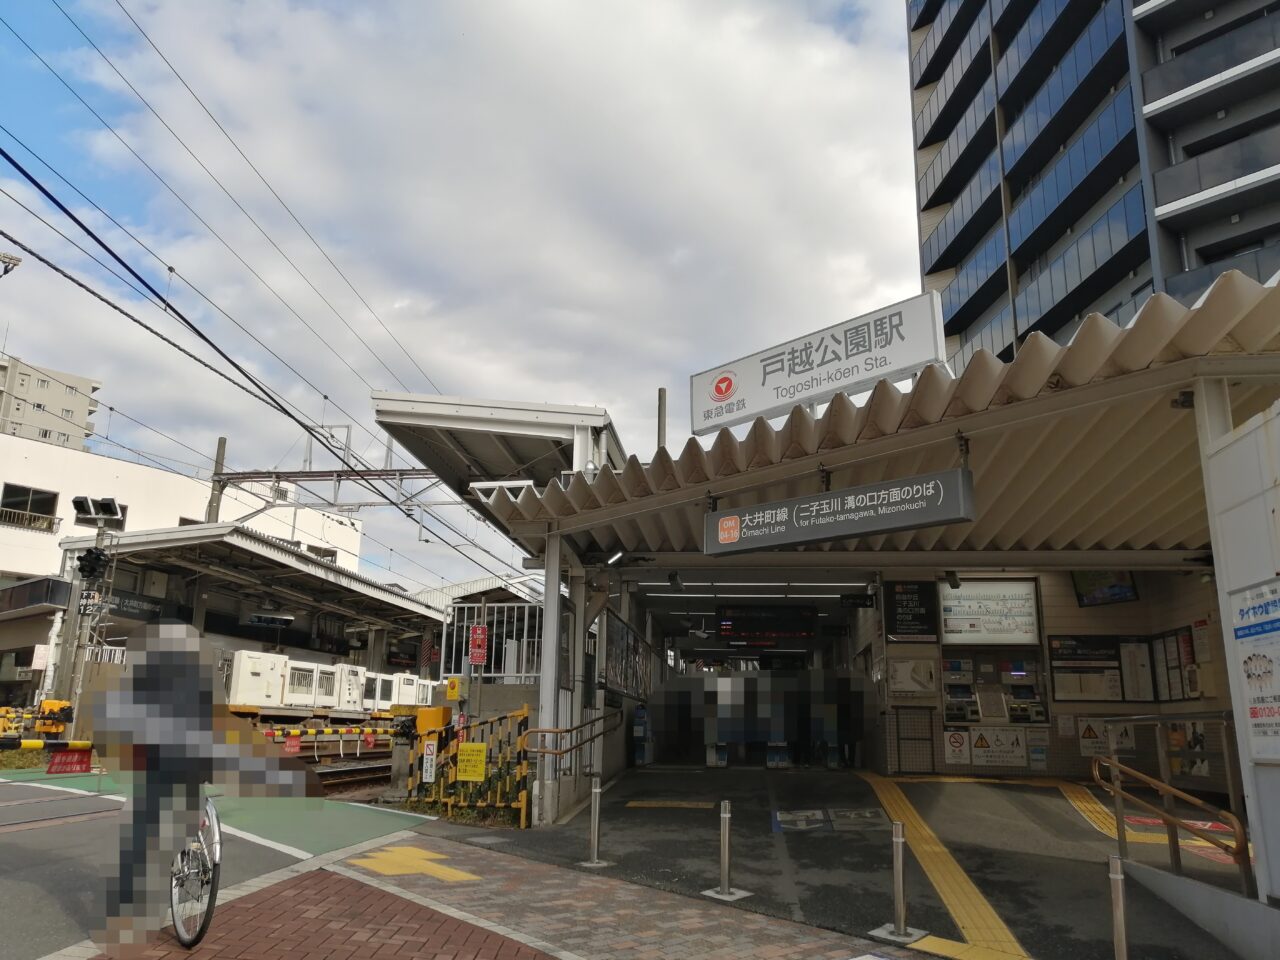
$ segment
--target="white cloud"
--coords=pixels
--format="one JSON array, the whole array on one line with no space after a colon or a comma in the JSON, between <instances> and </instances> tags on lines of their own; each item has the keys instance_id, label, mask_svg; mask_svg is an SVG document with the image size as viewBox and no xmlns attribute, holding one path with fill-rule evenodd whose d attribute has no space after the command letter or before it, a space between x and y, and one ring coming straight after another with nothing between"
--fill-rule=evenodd
<instances>
[{"instance_id":1,"label":"white cloud","mask_svg":"<svg viewBox=\"0 0 1280 960\"><path fill-rule=\"evenodd\" d=\"M918 289L904 32L900 5L879 2L600 2L352 5L224 2L125 2L445 393L605 405L631 451L646 459L653 447L655 388L671 391L669 443L685 440L688 373L911 294ZM29 359L101 376L106 401L209 448L219 432L230 433L236 461L269 467L295 439L298 431L131 328L126 330L85 297L32 265L4 281L2 308L14 322L9 345ZM183 90L112 5L94 1L82 20L129 77L400 376L414 389L426 384ZM367 388L157 185L146 207L127 212L166 257L342 406L372 426ZM387 374L150 115L138 107L120 122L121 133L377 388L394 386ZM321 400L184 289L177 301L316 417ZM448 575L476 574L435 547L418 547L407 523L384 511L368 517L371 531ZM133 177L132 159L87 116L68 110L74 131L102 162ZM58 62L75 64L80 83L98 96L122 87L102 62L76 48L71 34Z\"/></svg>"}]
</instances>

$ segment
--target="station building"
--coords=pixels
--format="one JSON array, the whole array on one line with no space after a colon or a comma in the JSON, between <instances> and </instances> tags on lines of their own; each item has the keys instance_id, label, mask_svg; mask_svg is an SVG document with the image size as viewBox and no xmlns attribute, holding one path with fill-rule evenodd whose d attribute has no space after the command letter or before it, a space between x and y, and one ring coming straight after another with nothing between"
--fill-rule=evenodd
<instances>
[{"instance_id":1,"label":"station building","mask_svg":"<svg viewBox=\"0 0 1280 960\"><path fill-rule=\"evenodd\" d=\"M584 799L591 772L608 776L630 763L853 767L882 773L1086 777L1095 756L1117 753L1145 770L1155 767L1157 735L1174 743L1169 781L1249 813L1263 899L1280 892L1280 828L1269 800L1278 788L1269 727L1256 716L1262 673L1244 665L1240 617L1250 590L1269 590L1275 521L1253 513L1273 493L1280 466L1250 446L1274 427L1280 391L1280 293L1239 272L1226 272L1192 308L1165 294L1152 295L1126 326L1093 312L1065 346L1034 331L1010 360L979 349L956 377L940 362L922 367L909 390L880 379L860 404L837 392L819 413L801 404L773 423L764 418L640 458L620 450L605 410L378 393L373 399L379 425L532 555L526 566L544 570L543 631L536 726L565 729L621 709L627 722L601 755L544 767L538 791L539 816L549 822ZM874 515L911 514L858 534L866 504L890 506Z\"/></svg>"}]
</instances>

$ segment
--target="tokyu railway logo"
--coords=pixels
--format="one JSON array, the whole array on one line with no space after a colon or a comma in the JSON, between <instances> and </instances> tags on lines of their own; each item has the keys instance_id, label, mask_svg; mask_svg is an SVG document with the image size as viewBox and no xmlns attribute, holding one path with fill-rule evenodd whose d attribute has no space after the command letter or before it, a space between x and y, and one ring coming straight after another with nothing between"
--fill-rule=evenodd
<instances>
[{"instance_id":1,"label":"tokyu railway logo","mask_svg":"<svg viewBox=\"0 0 1280 960\"><path fill-rule=\"evenodd\" d=\"M738 382L736 372L729 370L719 372L713 381L709 394L712 401L722 403L732 398L738 392Z\"/></svg>"}]
</instances>

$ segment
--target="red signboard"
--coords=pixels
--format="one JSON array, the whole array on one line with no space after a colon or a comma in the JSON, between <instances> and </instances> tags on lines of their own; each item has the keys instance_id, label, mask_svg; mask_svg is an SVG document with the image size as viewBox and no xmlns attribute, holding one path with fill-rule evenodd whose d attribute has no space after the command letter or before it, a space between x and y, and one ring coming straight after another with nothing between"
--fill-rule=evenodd
<instances>
[{"instance_id":1,"label":"red signboard","mask_svg":"<svg viewBox=\"0 0 1280 960\"><path fill-rule=\"evenodd\" d=\"M466 714L461 712L457 714L455 721L455 727L456 739L458 743L466 742L467 738L466 724L469 722Z\"/></svg>"},{"instance_id":2,"label":"red signboard","mask_svg":"<svg viewBox=\"0 0 1280 960\"><path fill-rule=\"evenodd\" d=\"M469 660L472 665L485 665L487 657L488 628L484 625L472 625L469 632L470 648Z\"/></svg>"},{"instance_id":3,"label":"red signboard","mask_svg":"<svg viewBox=\"0 0 1280 960\"><path fill-rule=\"evenodd\" d=\"M300 753L301 745L301 736L286 736L284 740L283 752L287 754L295 754Z\"/></svg>"},{"instance_id":4,"label":"red signboard","mask_svg":"<svg viewBox=\"0 0 1280 960\"><path fill-rule=\"evenodd\" d=\"M91 773L91 750L64 750L50 754L49 763L46 770L46 774L60 774Z\"/></svg>"}]
</instances>

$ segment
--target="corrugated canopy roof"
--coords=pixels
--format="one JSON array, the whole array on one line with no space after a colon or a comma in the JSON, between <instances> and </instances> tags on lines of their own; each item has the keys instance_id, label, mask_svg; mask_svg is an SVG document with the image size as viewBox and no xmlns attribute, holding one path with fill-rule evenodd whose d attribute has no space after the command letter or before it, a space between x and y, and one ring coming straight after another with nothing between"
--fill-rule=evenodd
<instances>
[{"instance_id":1,"label":"corrugated canopy roof","mask_svg":"<svg viewBox=\"0 0 1280 960\"><path fill-rule=\"evenodd\" d=\"M1206 552L1209 542L1194 411L1174 403L1199 377L1227 378L1236 424L1280 399L1280 292L1233 271L1220 276L1196 308L1188 309L1166 295L1153 295L1126 329L1097 314L1088 316L1068 347L1034 332L1008 364L981 350L957 380L940 364L925 369L909 393L882 379L861 407L839 394L817 420L797 405L779 428L759 418L742 440L724 428L707 450L693 437L678 451L659 449L647 465L632 455L619 470L606 465L592 478L578 471L565 483L554 477L541 489L476 491L488 513L531 552L538 553L549 530L564 534L581 556L624 550L632 554L675 555L689 565L702 550L703 516L713 495L721 509L763 503L820 491L826 476L832 489L959 466L958 434L969 438L977 511L975 522L813 545L770 554L801 553L830 565L849 566L854 553L875 567L918 561L992 563L993 552L1060 557L1076 566L1177 563L1177 552ZM761 565L760 555L701 559L714 566Z\"/></svg>"}]
</instances>

